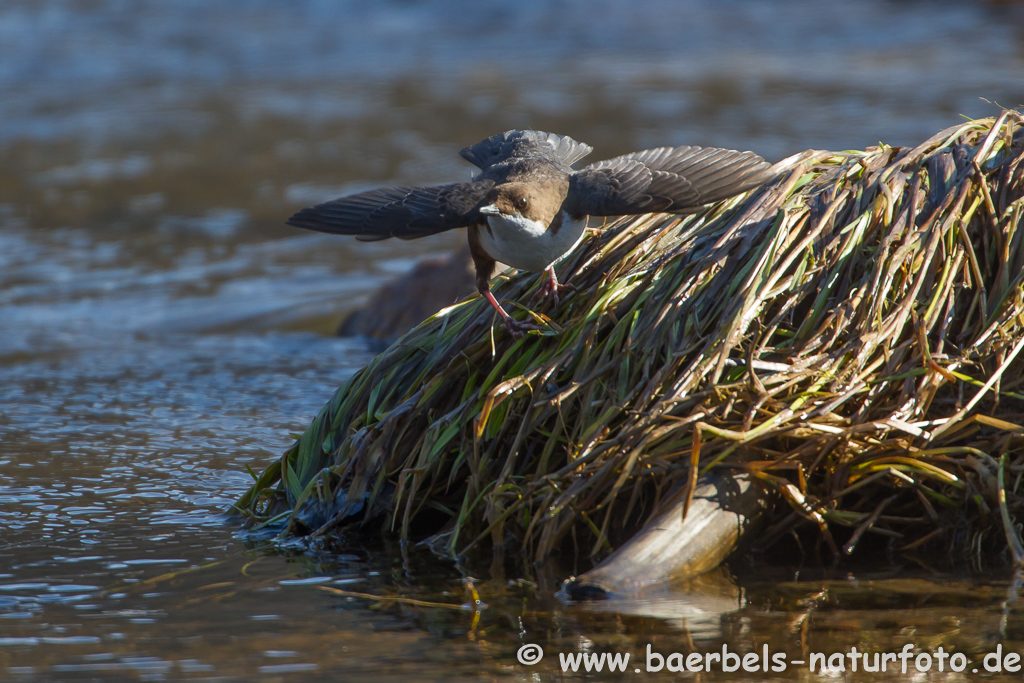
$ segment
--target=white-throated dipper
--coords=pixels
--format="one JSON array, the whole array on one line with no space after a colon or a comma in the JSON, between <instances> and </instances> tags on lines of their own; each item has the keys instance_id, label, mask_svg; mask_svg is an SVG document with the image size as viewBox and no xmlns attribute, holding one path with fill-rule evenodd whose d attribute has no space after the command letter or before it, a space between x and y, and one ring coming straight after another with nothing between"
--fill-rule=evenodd
<instances>
[{"instance_id":1,"label":"white-throated dipper","mask_svg":"<svg viewBox=\"0 0 1024 683\"><path fill-rule=\"evenodd\" d=\"M540 292L552 294L557 307L560 288L552 266L582 240L588 216L618 216L658 212L685 213L757 186L772 176L769 163L755 153L693 146L661 147L627 154L574 170L572 165L592 151L592 147L565 136L530 130L511 130L461 150L460 155L483 171L470 182L414 188L408 187L377 189L345 197L300 210L286 222L293 226L329 233L352 235L365 242L391 238L411 239L466 226L479 291L499 313L513 337L538 327L514 320L499 304L488 287L497 261L528 271L548 271Z\"/></svg>"}]
</instances>

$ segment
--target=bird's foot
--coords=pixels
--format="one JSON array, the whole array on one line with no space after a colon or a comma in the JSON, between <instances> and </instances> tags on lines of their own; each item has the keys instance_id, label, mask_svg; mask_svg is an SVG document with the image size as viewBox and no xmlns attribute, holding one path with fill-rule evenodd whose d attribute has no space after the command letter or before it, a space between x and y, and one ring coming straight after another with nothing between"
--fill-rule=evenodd
<instances>
[{"instance_id":1,"label":"bird's foot","mask_svg":"<svg viewBox=\"0 0 1024 683\"><path fill-rule=\"evenodd\" d=\"M544 327L529 322L521 321L517 321L510 316L503 319L506 328L511 336L515 339L521 338L526 332L533 331L545 331Z\"/></svg>"},{"instance_id":2,"label":"bird's foot","mask_svg":"<svg viewBox=\"0 0 1024 683\"><path fill-rule=\"evenodd\" d=\"M544 280L530 299L530 304L533 305L548 295L553 299L554 308L553 310L557 311L560 301L561 295L567 292L578 292L577 288L572 285L559 283L556 278L553 271L549 271L549 276Z\"/></svg>"},{"instance_id":3,"label":"bird's foot","mask_svg":"<svg viewBox=\"0 0 1024 683\"><path fill-rule=\"evenodd\" d=\"M545 328L530 322L518 321L512 318L501 306L494 297L489 289L482 289L483 295L501 317L505 325L511 336L515 339L521 338L526 332L533 331L543 331Z\"/></svg>"}]
</instances>

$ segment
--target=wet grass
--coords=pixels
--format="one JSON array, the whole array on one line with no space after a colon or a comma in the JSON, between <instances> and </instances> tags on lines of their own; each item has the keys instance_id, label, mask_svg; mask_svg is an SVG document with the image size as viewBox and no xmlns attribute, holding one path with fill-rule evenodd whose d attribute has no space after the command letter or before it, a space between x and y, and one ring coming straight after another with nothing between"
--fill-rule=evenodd
<instances>
[{"instance_id":1,"label":"wet grass","mask_svg":"<svg viewBox=\"0 0 1024 683\"><path fill-rule=\"evenodd\" d=\"M237 505L253 526L282 524L286 533L325 539L356 523L364 530L383 528L455 555L483 549L541 560L562 547L597 556L692 487L697 475L714 467L748 471L786 503L761 540L766 544L809 524L836 555L853 552L866 535L879 536L895 551L1009 552L1024 561L1012 524L1024 505L1017 493L1024 467L1024 358L1024 230L1024 118L1012 111L993 119L970 121L943 131L915 148L876 147L865 151L816 153L763 188L687 217L652 215L612 221L560 264L558 276L578 288L554 313L548 303L516 313L546 322L551 331L510 339L479 296L460 302L415 327L342 386L296 443L262 473ZM541 280L537 274L517 273L494 285L499 299L525 302Z\"/></svg>"}]
</instances>

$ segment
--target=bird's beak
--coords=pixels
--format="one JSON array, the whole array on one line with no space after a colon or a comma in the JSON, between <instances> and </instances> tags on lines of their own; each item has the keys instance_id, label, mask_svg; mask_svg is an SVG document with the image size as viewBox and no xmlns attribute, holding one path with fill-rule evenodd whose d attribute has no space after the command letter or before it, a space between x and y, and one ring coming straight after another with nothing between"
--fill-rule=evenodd
<instances>
[{"instance_id":1,"label":"bird's beak","mask_svg":"<svg viewBox=\"0 0 1024 683\"><path fill-rule=\"evenodd\" d=\"M489 204L479 208L479 213L486 215L500 215L500 210L493 204Z\"/></svg>"}]
</instances>

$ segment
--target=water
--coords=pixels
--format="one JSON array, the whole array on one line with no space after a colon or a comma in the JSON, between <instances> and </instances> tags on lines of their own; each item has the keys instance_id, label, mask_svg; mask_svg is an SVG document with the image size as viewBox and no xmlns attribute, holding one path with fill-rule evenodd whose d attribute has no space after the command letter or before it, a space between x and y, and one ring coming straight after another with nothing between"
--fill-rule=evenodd
<instances>
[{"instance_id":1,"label":"water","mask_svg":"<svg viewBox=\"0 0 1024 683\"><path fill-rule=\"evenodd\" d=\"M419 257L448 251L463 238L453 233L411 243L361 243L292 231L281 223L296 208L377 184L446 182L470 177L457 149L506 128L530 126L572 135L595 146L595 159L653 145L697 143L752 149L774 159L811 147L860 148L876 143L913 144L966 116L986 115L1024 101L1024 21L1019 7L964 2L654 1L469 2L460 0L359 2L12 0L0 6L0 672L2 680L577 680L587 673L560 673L557 654L627 652L642 670L648 644L656 653L772 650L796 661L818 651L897 651L906 643L967 653L976 667L991 650L1024 651L1016 583L994 557L956 574L874 560L830 573L785 557L771 570L745 563L643 599L588 605L564 605L553 596L561 579L586 566L573 557L501 577L385 542L314 555L242 535L224 511L257 472L287 447L342 381L373 357L367 342L331 336L342 314ZM515 653L526 643L540 644L547 654L535 667L518 663ZM762 673L716 671L705 680L760 679ZM964 680L964 675L931 671L920 680ZM796 664L776 677L814 677Z\"/></svg>"}]
</instances>

